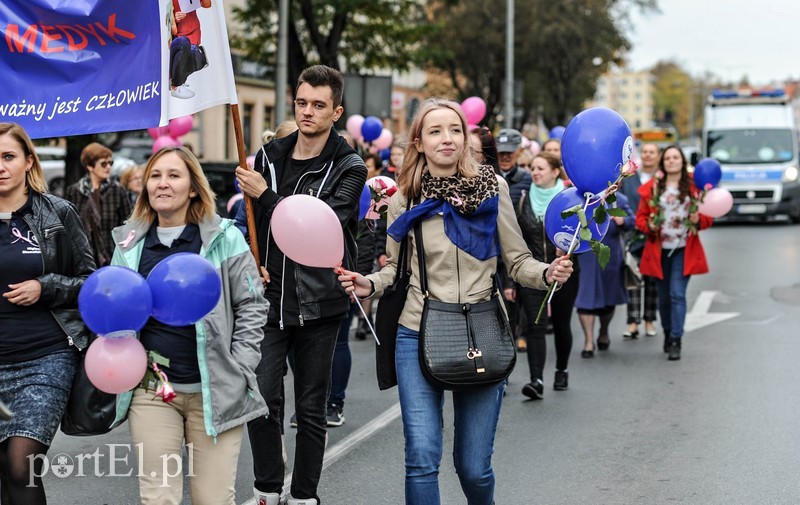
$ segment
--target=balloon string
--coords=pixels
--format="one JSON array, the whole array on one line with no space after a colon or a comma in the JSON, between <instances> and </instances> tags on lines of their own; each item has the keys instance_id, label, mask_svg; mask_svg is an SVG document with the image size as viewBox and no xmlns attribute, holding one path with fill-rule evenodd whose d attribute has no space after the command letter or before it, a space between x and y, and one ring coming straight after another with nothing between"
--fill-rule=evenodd
<instances>
[{"instance_id":1,"label":"balloon string","mask_svg":"<svg viewBox=\"0 0 800 505\"><path fill-rule=\"evenodd\" d=\"M381 344L371 323L370 319L367 315L358 297L354 295L353 297L357 305L365 319L366 322L377 344L378 345L382 345Z\"/></svg>"}]
</instances>

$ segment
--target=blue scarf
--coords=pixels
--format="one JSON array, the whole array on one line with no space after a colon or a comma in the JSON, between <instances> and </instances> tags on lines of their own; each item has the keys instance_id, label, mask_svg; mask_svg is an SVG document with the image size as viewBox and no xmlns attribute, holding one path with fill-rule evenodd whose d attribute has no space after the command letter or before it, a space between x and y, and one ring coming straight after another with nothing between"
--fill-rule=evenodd
<instances>
[{"instance_id":1,"label":"blue scarf","mask_svg":"<svg viewBox=\"0 0 800 505\"><path fill-rule=\"evenodd\" d=\"M531 183L529 194L530 202L535 216L540 219L544 219L545 212L551 200L559 193L564 190L563 184L559 179L552 188L543 189Z\"/></svg>"},{"instance_id":2,"label":"blue scarf","mask_svg":"<svg viewBox=\"0 0 800 505\"><path fill-rule=\"evenodd\" d=\"M480 260L486 260L499 255L500 250L497 232L497 223L499 199L498 194L484 200L475 211L469 214L463 214L455 207L443 199L428 199L400 215L387 230L387 234L397 242L401 242L418 221L422 221L441 213L443 218L445 234L458 248Z\"/></svg>"}]
</instances>

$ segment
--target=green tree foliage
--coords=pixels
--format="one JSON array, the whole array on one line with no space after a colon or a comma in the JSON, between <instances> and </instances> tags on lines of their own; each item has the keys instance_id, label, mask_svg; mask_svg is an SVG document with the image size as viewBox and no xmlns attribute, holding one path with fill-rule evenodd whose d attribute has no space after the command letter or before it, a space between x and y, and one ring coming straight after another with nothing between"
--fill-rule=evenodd
<instances>
[{"instance_id":1,"label":"green tree foliage","mask_svg":"<svg viewBox=\"0 0 800 505\"><path fill-rule=\"evenodd\" d=\"M414 0L290 0L288 59L288 84L292 88L302 70L312 64L320 63L339 69L342 61L349 72L358 72L373 69L387 69L406 70L418 61L419 42L427 26L423 2ZM252 59L274 68L277 62L278 0L247 0L243 8L234 8L234 17L244 28L242 35L232 38L233 45Z\"/></svg>"},{"instance_id":2,"label":"green tree foliage","mask_svg":"<svg viewBox=\"0 0 800 505\"><path fill-rule=\"evenodd\" d=\"M628 11L632 8L656 10L656 0L564 0L557 2L546 0L517 0L515 4L515 79L523 82L523 121L541 108L547 127L566 123L573 115L581 110L584 102L594 95L597 78L612 63L621 63L630 45L624 33L629 29ZM426 46L439 48L429 50L429 62L434 66L447 70L461 98L474 94L484 98L490 111L500 112L505 65L505 33L506 0L463 0L459 2L433 3L431 13L439 28L435 39L430 40ZM436 41L447 41L446 45Z\"/></svg>"},{"instance_id":3,"label":"green tree foliage","mask_svg":"<svg viewBox=\"0 0 800 505\"><path fill-rule=\"evenodd\" d=\"M723 84L718 77L710 73L698 77L694 77L675 61L661 61L652 67L651 72L653 79L654 117L657 121L661 121L673 124L683 138L697 136L702 127L704 108L707 97L715 87L736 87L732 84Z\"/></svg>"}]
</instances>

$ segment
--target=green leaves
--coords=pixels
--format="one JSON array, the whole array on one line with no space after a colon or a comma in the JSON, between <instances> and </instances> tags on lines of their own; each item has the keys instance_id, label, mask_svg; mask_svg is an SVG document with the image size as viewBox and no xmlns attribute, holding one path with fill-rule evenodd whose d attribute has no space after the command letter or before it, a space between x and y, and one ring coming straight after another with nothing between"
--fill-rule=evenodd
<instances>
[{"instance_id":1,"label":"green leaves","mask_svg":"<svg viewBox=\"0 0 800 505\"><path fill-rule=\"evenodd\" d=\"M572 207L563 211L562 211L561 215L562 219L565 219L571 216L576 214L580 211L582 211L582 205L579 204ZM584 217L585 219L585 215L584 213Z\"/></svg>"},{"instance_id":2,"label":"green leaves","mask_svg":"<svg viewBox=\"0 0 800 505\"><path fill-rule=\"evenodd\" d=\"M615 207L616 208L610 208L606 211L608 215L615 217L628 217L628 216L627 212L623 209Z\"/></svg>"},{"instance_id":3,"label":"green leaves","mask_svg":"<svg viewBox=\"0 0 800 505\"><path fill-rule=\"evenodd\" d=\"M597 240L591 240L590 243L592 252L596 255L599 264L602 269L604 269L608 263L610 259L610 248L606 245Z\"/></svg>"}]
</instances>

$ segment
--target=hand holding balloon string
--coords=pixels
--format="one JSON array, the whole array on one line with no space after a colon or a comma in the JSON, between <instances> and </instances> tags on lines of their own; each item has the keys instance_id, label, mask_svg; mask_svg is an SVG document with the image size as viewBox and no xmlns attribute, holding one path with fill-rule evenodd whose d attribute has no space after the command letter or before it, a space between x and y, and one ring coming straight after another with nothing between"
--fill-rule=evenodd
<instances>
[{"instance_id":1,"label":"hand holding balloon string","mask_svg":"<svg viewBox=\"0 0 800 505\"><path fill-rule=\"evenodd\" d=\"M366 313L360 301L361 296L355 292L360 287L362 291L366 288L367 292L362 296L370 296L372 289L372 283L360 274L346 270L340 265L333 269L337 274L339 280L347 293L351 295L351 298L356 304L360 310L377 344L381 345L380 341L371 322L370 318ZM357 281L361 281L360 285Z\"/></svg>"}]
</instances>

